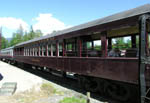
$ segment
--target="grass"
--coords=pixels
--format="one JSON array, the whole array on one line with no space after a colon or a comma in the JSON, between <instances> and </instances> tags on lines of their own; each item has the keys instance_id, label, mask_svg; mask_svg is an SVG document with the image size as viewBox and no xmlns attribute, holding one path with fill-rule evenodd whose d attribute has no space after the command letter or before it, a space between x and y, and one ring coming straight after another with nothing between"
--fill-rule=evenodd
<instances>
[{"instance_id":1,"label":"grass","mask_svg":"<svg viewBox=\"0 0 150 103\"><path fill-rule=\"evenodd\" d=\"M41 84L40 88L38 90L35 88L36 86L29 90L24 92L18 93L17 93L14 95L10 97L9 98L10 101L16 101L12 103L34 103L36 101L40 101L39 103L44 103L42 102L40 100L55 96L56 95L60 95L57 97L61 96L59 97L63 96L63 97L65 98L58 103L86 103L86 99L82 96L81 95L73 96L71 98L71 94L70 97L65 97L64 97L65 95L66 94L71 93L69 92L64 91L54 88L54 86L50 83L46 83L48 82ZM43 102L46 103L48 102ZM60 99L62 99L61 97Z\"/></svg>"},{"instance_id":2,"label":"grass","mask_svg":"<svg viewBox=\"0 0 150 103\"><path fill-rule=\"evenodd\" d=\"M65 97L64 99L59 102L60 103L86 103L86 100L82 98L72 97Z\"/></svg>"},{"instance_id":3,"label":"grass","mask_svg":"<svg viewBox=\"0 0 150 103\"><path fill-rule=\"evenodd\" d=\"M55 94L56 92L57 94L56 90L51 83L44 83L40 86L40 90L39 91L35 90L35 87L34 87L31 89L27 91L20 93L18 93L12 96L11 98L16 100L17 102L18 103L31 103L35 101L36 100L43 99L41 98L46 98Z\"/></svg>"},{"instance_id":4,"label":"grass","mask_svg":"<svg viewBox=\"0 0 150 103\"><path fill-rule=\"evenodd\" d=\"M43 91L46 95L51 95L56 93L56 90L51 83L43 83L40 88L42 92Z\"/></svg>"},{"instance_id":5,"label":"grass","mask_svg":"<svg viewBox=\"0 0 150 103\"><path fill-rule=\"evenodd\" d=\"M60 95L64 95L64 91L60 91L54 88L52 84L48 83L43 83L40 88L43 92L49 96L50 95L55 94Z\"/></svg>"}]
</instances>

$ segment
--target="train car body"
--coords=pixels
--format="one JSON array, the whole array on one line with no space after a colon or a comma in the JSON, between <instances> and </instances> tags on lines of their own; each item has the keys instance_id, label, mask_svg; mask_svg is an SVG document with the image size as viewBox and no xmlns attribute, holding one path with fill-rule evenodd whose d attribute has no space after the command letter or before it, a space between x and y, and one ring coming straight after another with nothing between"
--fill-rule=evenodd
<instances>
[{"instance_id":1,"label":"train car body","mask_svg":"<svg viewBox=\"0 0 150 103\"><path fill-rule=\"evenodd\" d=\"M0 50L0 59L4 60L5 61L13 61L13 53L14 47L10 47L5 49Z\"/></svg>"},{"instance_id":2,"label":"train car body","mask_svg":"<svg viewBox=\"0 0 150 103\"><path fill-rule=\"evenodd\" d=\"M109 47L112 48L112 38L130 36L132 39L133 46L132 44L131 50L135 48L135 41L135 37L139 32L139 20L140 16L146 13L149 13L150 8L149 4L141 7L130 10L123 12L101 19L96 20L88 23L77 26L61 31L39 38L22 43L15 46L14 54L14 58L18 61L31 64L42 66L46 66L46 67L65 71L74 72L79 74L100 77L115 80L130 83L136 84L138 81L138 58L135 51L134 56L130 56L116 57L107 57ZM85 47L84 43L89 41L93 41L96 40L100 40L101 46L101 50L89 50ZM72 47L72 51L68 49L69 43ZM125 54L128 55L128 53Z\"/></svg>"},{"instance_id":3,"label":"train car body","mask_svg":"<svg viewBox=\"0 0 150 103\"><path fill-rule=\"evenodd\" d=\"M126 11L116 14L100 19L83 24L64 30L52 33L53 34L48 35L28 41L18 44L14 48L14 60L23 63L48 68L52 70L56 70L60 71L73 73L77 75L83 82L85 88L91 90L92 92L99 91L103 93L107 92L111 97L118 98L121 100L128 100L131 96L132 90L127 88L125 84L133 85L133 86L137 87L139 83L139 57L141 46L139 46L141 42L138 42L137 37L141 38L141 35L143 32L147 34L150 32L150 24L149 19L146 19L146 25L141 23L144 17L149 17L150 13L150 4L148 4L143 6ZM114 38L123 38L125 37L130 38L131 42L129 48L122 50L119 56L112 57L108 53L113 49L117 48L118 44L114 44ZM147 64L145 73L146 85L148 87L150 87L150 66ZM146 46L146 51L150 47ZM145 29L141 28L141 26L147 28ZM119 83L124 84L118 86ZM119 89L117 90L113 88Z\"/></svg>"}]
</instances>

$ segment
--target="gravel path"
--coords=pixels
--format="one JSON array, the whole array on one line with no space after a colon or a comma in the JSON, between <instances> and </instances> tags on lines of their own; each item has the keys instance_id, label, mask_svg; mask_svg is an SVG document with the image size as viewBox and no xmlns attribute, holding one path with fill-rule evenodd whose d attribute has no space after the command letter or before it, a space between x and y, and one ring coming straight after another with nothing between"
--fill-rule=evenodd
<instances>
[{"instance_id":1,"label":"gravel path","mask_svg":"<svg viewBox=\"0 0 150 103\"><path fill-rule=\"evenodd\" d=\"M34 86L34 85L41 84L43 79L30 73L24 71L18 68L8 64L0 61L0 72L3 76L4 77L0 82L0 86L5 82L17 82L17 88L16 92L20 92L28 90Z\"/></svg>"}]
</instances>

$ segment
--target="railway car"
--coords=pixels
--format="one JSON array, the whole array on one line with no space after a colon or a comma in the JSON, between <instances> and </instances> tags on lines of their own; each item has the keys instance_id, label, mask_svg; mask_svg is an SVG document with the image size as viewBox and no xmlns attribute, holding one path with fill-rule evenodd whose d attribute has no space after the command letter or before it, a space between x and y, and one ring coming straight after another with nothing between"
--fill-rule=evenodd
<instances>
[{"instance_id":1,"label":"railway car","mask_svg":"<svg viewBox=\"0 0 150 103\"><path fill-rule=\"evenodd\" d=\"M88 91L93 92L97 92L101 95L105 95L118 100L123 101L128 101L134 99L134 100L138 99L139 94L142 93L141 99L137 103L144 98L146 98L146 91L149 90L150 84L150 77L149 54L149 44L150 20L150 4L149 4L132 9L122 12L106 17L99 19L64 30L55 32L49 35L48 35L18 44L14 48L14 61L30 66L35 66L44 67L51 71L59 71L64 74L68 73L72 73L74 77L78 79L80 85ZM119 38L124 38L125 40L129 39L130 43L121 48L115 41L115 40Z\"/></svg>"},{"instance_id":2,"label":"railway car","mask_svg":"<svg viewBox=\"0 0 150 103\"><path fill-rule=\"evenodd\" d=\"M13 51L14 47L10 47L5 49L0 50L0 59L7 62L11 62L12 64L13 60Z\"/></svg>"}]
</instances>

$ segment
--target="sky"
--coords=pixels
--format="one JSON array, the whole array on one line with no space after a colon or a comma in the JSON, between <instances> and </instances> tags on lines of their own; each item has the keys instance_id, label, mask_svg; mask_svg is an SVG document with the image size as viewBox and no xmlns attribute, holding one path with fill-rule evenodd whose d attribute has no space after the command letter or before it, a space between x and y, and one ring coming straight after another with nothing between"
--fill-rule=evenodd
<instances>
[{"instance_id":1,"label":"sky","mask_svg":"<svg viewBox=\"0 0 150 103\"><path fill-rule=\"evenodd\" d=\"M44 35L49 34L55 30L61 30L78 25L84 23L110 15L116 13L140 6L145 4L150 3L150 0L1 0L0 5L0 27L2 27L2 35L6 38L11 38L14 32L16 32L20 26L20 25L23 27L24 31L29 31L32 24L34 30L41 30Z\"/></svg>"}]
</instances>

